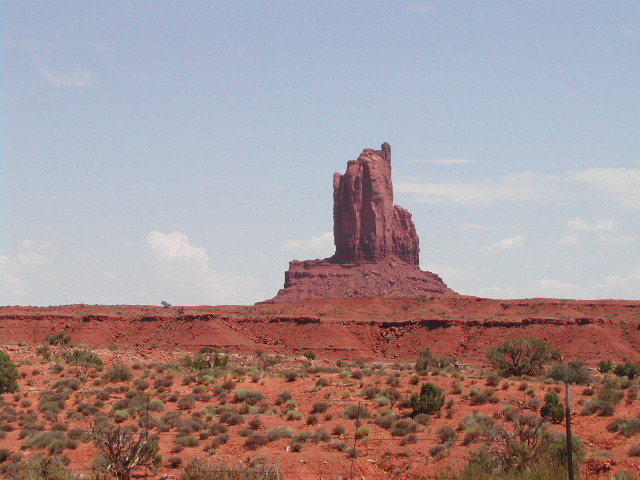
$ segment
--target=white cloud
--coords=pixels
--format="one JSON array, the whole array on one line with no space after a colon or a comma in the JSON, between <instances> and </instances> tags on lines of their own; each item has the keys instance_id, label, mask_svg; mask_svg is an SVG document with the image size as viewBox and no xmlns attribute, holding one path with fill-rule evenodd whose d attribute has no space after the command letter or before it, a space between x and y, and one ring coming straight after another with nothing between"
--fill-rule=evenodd
<instances>
[{"instance_id":1,"label":"white cloud","mask_svg":"<svg viewBox=\"0 0 640 480\"><path fill-rule=\"evenodd\" d=\"M86 87L92 83L95 76L75 59L72 57L92 52L104 52L104 44L88 45L59 45L36 42L8 42L7 45L26 52L31 58L33 65L40 75L46 79L50 85L66 87Z\"/></svg>"},{"instance_id":2,"label":"white cloud","mask_svg":"<svg viewBox=\"0 0 640 480\"><path fill-rule=\"evenodd\" d=\"M525 243L526 236L522 234L518 234L511 237L504 238L490 245L481 248L480 251L487 253L497 253L512 250L520 247Z\"/></svg>"},{"instance_id":3,"label":"white cloud","mask_svg":"<svg viewBox=\"0 0 640 480\"><path fill-rule=\"evenodd\" d=\"M601 243L609 243L613 244L626 243L631 243L637 241L637 238L633 236L618 237L606 236L602 236L598 238L598 242Z\"/></svg>"},{"instance_id":4,"label":"white cloud","mask_svg":"<svg viewBox=\"0 0 640 480\"><path fill-rule=\"evenodd\" d=\"M599 190L623 205L633 209L640 210L640 169L618 168L592 168L574 173L571 178L574 181L586 184L592 188Z\"/></svg>"},{"instance_id":5,"label":"white cloud","mask_svg":"<svg viewBox=\"0 0 640 480\"><path fill-rule=\"evenodd\" d=\"M557 195L558 191L552 188L553 184L560 181L554 177L536 174L532 172L510 175L497 179L488 179L473 181L464 181L456 180L440 183L428 182L422 183L403 181L395 182L394 187L396 191L412 194L417 202L426 203L452 203L470 205L487 205L497 201L526 202L534 202L547 201Z\"/></svg>"},{"instance_id":6,"label":"white cloud","mask_svg":"<svg viewBox=\"0 0 640 480\"><path fill-rule=\"evenodd\" d=\"M208 260L208 255L203 247L195 247L190 244L187 237L184 233L177 231L167 234L156 231L151 231L147 237L147 241L152 250L155 255L164 260L181 260L192 261L199 264L204 267Z\"/></svg>"},{"instance_id":7,"label":"white cloud","mask_svg":"<svg viewBox=\"0 0 640 480\"><path fill-rule=\"evenodd\" d=\"M253 278L232 274L220 274L209 266L209 256L205 248L191 245L186 235L178 230L167 234L153 230L146 237L147 244L155 260L156 267L161 275L162 284L155 284L148 287L156 291L159 298L174 303L176 298L183 304L211 304L238 303L246 300L248 291L256 292L254 296L255 301L264 299L264 295L260 292L261 284Z\"/></svg>"},{"instance_id":8,"label":"white cloud","mask_svg":"<svg viewBox=\"0 0 640 480\"><path fill-rule=\"evenodd\" d=\"M559 239L557 243L561 245L575 245L580 244L582 240L579 234L571 234L565 236L560 239Z\"/></svg>"},{"instance_id":9,"label":"white cloud","mask_svg":"<svg viewBox=\"0 0 640 480\"><path fill-rule=\"evenodd\" d=\"M597 231L607 231L614 230L616 226L614 220L599 220L592 224L590 224L584 220L580 219L575 219L566 223L566 228L570 230Z\"/></svg>"},{"instance_id":10,"label":"white cloud","mask_svg":"<svg viewBox=\"0 0 640 480\"><path fill-rule=\"evenodd\" d=\"M472 276L472 272L466 269L436 264L429 264L425 265L420 265L420 269L434 273L440 276L450 287L452 283L458 283L464 281Z\"/></svg>"},{"instance_id":11,"label":"white cloud","mask_svg":"<svg viewBox=\"0 0 640 480\"><path fill-rule=\"evenodd\" d=\"M43 254L38 252L48 249L53 245L49 243L38 244L30 238L20 243L18 250L15 254L11 256L0 253L0 304L18 304L25 298L29 290L29 276L31 271L38 272L38 268L48 263L47 257Z\"/></svg>"},{"instance_id":12,"label":"white cloud","mask_svg":"<svg viewBox=\"0 0 640 480\"><path fill-rule=\"evenodd\" d=\"M281 248L282 250L289 251L297 251L306 253L312 255L318 255L318 258L323 257L327 257L333 254L334 250L333 235L333 231L323 233L319 236L313 236L309 239L305 240L291 239L286 242Z\"/></svg>"},{"instance_id":13,"label":"white cloud","mask_svg":"<svg viewBox=\"0 0 640 480\"><path fill-rule=\"evenodd\" d=\"M40 74L48 80L50 84L54 86L75 87L84 87L90 85L94 77L92 73L80 66L76 65L63 69L59 69L55 70L50 67L45 65L41 59L36 62L36 67Z\"/></svg>"},{"instance_id":14,"label":"white cloud","mask_svg":"<svg viewBox=\"0 0 640 480\"><path fill-rule=\"evenodd\" d=\"M509 299L542 297L547 298L596 299L617 299L640 300L640 265L622 275L607 275L598 283L586 286L573 283L569 283L550 278L536 279L523 286L504 286L484 287L471 294L491 298L498 298Z\"/></svg>"},{"instance_id":15,"label":"white cloud","mask_svg":"<svg viewBox=\"0 0 640 480\"><path fill-rule=\"evenodd\" d=\"M445 165L452 165L471 164L476 162L472 159L456 158L446 158L444 159L422 159L410 160L409 163L425 163Z\"/></svg>"}]
</instances>

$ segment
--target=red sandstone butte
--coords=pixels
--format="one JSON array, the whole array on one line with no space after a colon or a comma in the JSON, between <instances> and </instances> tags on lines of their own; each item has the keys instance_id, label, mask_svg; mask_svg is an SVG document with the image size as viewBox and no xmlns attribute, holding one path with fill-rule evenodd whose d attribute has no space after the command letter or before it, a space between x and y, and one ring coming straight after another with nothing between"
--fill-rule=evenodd
<instances>
[{"instance_id":1,"label":"red sandstone butte","mask_svg":"<svg viewBox=\"0 0 640 480\"><path fill-rule=\"evenodd\" d=\"M393 204L393 187L391 177L391 149L388 143L382 143L381 150L365 149L356 160L348 161L345 174L335 173L333 179L334 191L333 195L334 241L336 252L332 257L322 260L291 261L285 276L285 284L276 297L263 303L294 302L310 298L379 297L410 297L456 295L437 274L419 270L419 239L410 213L406 209Z\"/></svg>"}]
</instances>

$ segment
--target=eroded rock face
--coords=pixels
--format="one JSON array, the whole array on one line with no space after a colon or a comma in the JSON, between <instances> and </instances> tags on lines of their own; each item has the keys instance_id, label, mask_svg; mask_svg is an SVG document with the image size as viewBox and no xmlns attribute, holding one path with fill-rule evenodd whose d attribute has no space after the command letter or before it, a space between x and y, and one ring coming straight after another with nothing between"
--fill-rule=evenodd
<instances>
[{"instance_id":1,"label":"eroded rock face","mask_svg":"<svg viewBox=\"0 0 640 480\"><path fill-rule=\"evenodd\" d=\"M331 258L337 263L352 263L377 262L392 254L408 264L419 265L419 241L411 215L407 210L393 204L393 187L391 177L391 147L385 142L379 150L365 149L357 160L348 162L345 174L335 173L333 181L334 191L334 204L333 208L335 255Z\"/></svg>"},{"instance_id":2,"label":"eroded rock face","mask_svg":"<svg viewBox=\"0 0 640 480\"><path fill-rule=\"evenodd\" d=\"M393 204L393 187L391 179L391 147L385 142L379 150L365 149L356 160L348 161L345 174L334 173L334 203L333 207L335 255L323 260L291 261L285 276L284 288L279 291L276 297L263 303L295 302L310 298L383 297L412 297L456 295L436 274L419 270L419 241L411 215L406 209Z\"/></svg>"}]
</instances>

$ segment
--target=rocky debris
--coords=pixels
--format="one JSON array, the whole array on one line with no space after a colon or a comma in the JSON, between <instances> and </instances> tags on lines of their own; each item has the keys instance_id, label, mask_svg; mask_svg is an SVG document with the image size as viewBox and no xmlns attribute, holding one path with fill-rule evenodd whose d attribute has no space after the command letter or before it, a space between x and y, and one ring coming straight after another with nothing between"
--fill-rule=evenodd
<instances>
[{"instance_id":1,"label":"rocky debris","mask_svg":"<svg viewBox=\"0 0 640 480\"><path fill-rule=\"evenodd\" d=\"M310 298L377 297L410 297L458 295L449 288L437 274L419 270L419 240L411 215L406 209L393 204L393 187L391 177L391 149L388 143L382 143L381 150L365 149L356 160L348 161L345 174L335 173L333 180L334 191L333 196L334 242L337 252L331 257L323 260L291 261L285 276L285 284L276 297L263 303L294 302Z\"/></svg>"}]
</instances>

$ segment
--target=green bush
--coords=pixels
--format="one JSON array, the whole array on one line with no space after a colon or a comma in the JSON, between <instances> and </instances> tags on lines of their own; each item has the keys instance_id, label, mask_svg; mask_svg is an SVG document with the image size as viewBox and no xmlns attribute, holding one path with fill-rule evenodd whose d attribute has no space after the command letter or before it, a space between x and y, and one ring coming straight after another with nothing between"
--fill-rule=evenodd
<instances>
[{"instance_id":1,"label":"green bush","mask_svg":"<svg viewBox=\"0 0 640 480\"><path fill-rule=\"evenodd\" d=\"M433 414L440 411L445 402L445 396L440 388L430 383L424 383L421 388L420 394L411 395L410 404L413 408L411 416L414 417L420 414Z\"/></svg>"},{"instance_id":2,"label":"green bush","mask_svg":"<svg viewBox=\"0 0 640 480\"><path fill-rule=\"evenodd\" d=\"M258 391L242 389L239 389L234 392L233 403L240 403L244 402L250 405L254 405L265 398L264 394Z\"/></svg>"},{"instance_id":3,"label":"green bush","mask_svg":"<svg viewBox=\"0 0 640 480\"><path fill-rule=\"evenodd\" d=\"M628 361L625 363L616 365L614 369L613 368L613 373L617 376L621 377L625 376L631 380L639 376L640 376L640 364L635 363Z\"/></svg>"},{"instance_id":4,"label":"green bush","mask_svg":"<svg viewBox=\"0 0 640 480\"><path fill-rule=\"evenodd\" d=\"M360 419L366 419L371 418L371 413L367 409L367 408L361 405L348 405L342 415L345 418L353 420Z\"/></svg>"},{"instance_id":5,"label":"green bush","mask_svg":"<svg viewBox=\"0 0 640 480\"><path fill-rule=\"evenodd\" d=\"M527 375L534 376L539 374L543 371L545 364L550 361L555 352L544 340L538 339L508 339L501 344L493 347L487 352L487 357L492 367L499 371L502 376L518 376Z\"/></svg>"},{"instance_id":6,"label":"green bush","mask_svg":"<svg viewBox=\"0 0 640 480\"><path fill-rule=\"evenodd\" d=\"M37 454L27 458L25 458L15 463L8 466L5 472L9 480L79 480L79 476L67 469L66 464L63 458L59 456L46 456Z\"/></svg>"},{"instance_id":7,"label":"green bush","mask_svg":"<svg viewBox=\"0 0 640 480\"><path fill-rule=\"evenodd\" d=\"M551 421L556 424L561 424L565 417L565 405L561 402L559 397L557 393L553 392L550 392L545 395L545 403L542 407L540 411L541 417Z\"/></svg>"},{"instance_id":8,"label":"green bush","mask_svg":"<svg viewBox=\"0 0 640 480\"><path fill-rule=\"evenodd\" d=\"M552 367L546 376L560 382L566 383L583 385L593 381L593 378L589 370L583 362L579 360L575 360L568 363L569 364L559 363Z\"/></svg>"},{"instance_id":9,"label":"green bush","mask_svg":"<svg viewBox=\"0 0 640 480\"><path fill-rule=\"evenodd\" d=\"M454 356L446 355L440 357L433 354L428 347L419 351L419 355L414 367L417 372L427 373L437 369L440 370L450 368L458 369L458 361Z\"/></svg>"},{"instance_id":10,"label":"green bush","mask_svg":"<svg viewBox=\"0 0 640 480\"><path fill-rule=\"evenodd\" d=\"M4 393L15 392L18 388L17 378L19 377L19 373L15 364L11 360L8 354L1 350L0 351L0 394Z\"/></svg>"},{"instance_id":11,"label":"green bush","mask_svg":"<svg viewBox=\"0 0 640 480\"><path fill-rule=\"evenodd\" d=\"M115 365L108 370L104 376L104 380L108 382L126 382L130 381L133 377L133 373L130 368L126 365Z\"/></svg>"},{"instance_id":12,"label":"green bush","mask_svg":"<svg viewBox=\"0 0 640 480\"><path fill-rule=\"evenodd\" d=\"M55 334L47 335L46 339L49 345L68 345L71 340L71 335L68 333L63 331Z\"/></svg>"}]
</instances>

